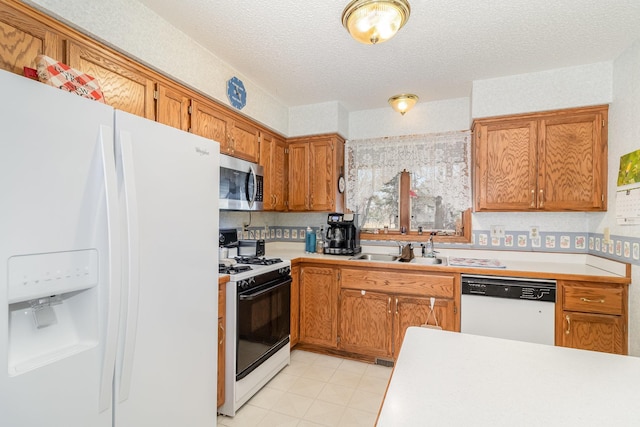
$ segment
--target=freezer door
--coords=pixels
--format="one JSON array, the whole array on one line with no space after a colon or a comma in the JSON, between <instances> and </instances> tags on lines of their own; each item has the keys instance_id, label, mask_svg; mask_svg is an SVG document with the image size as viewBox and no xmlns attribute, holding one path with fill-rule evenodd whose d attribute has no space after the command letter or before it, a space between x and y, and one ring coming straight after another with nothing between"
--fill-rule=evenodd
<instances>
[{"instance_id":1,"label":"freezer door","mask_svg":"<svg viewBox=\"0 0 640 427\"><path fill-rule=\"evenodd\" d=\"M117 361L115 385L116 398L115 426L140 426L215 425L216 419L218 210L219 168L219 145L212 141L118 111L116 115L116 158L121 185L120 192L125 246L123 304L121 331L122 345Z\"/></svg>"},{"instance_id":2,"label":"freezer door","mask_svg":"<svg viewBox=\"0 0 640 427\"><path fill-rule=\"evenodd\" d=\"M65 427L111 426L111 391L115 354L105 344L110 333L114 346L117 318L108 318L109 311L120 310L108 302L118 302L119 257L108 258L118 250L117 210L112 202L107 201L107 192L116 195L113 144L113 108L4 71L0 71L0 193L2 200L0 221L0 424L8 426L30 426L41 425ZM104 185L108 175L112 186ZM109 210L115 223L109 221Z\"/></svg>"}]
</instances>

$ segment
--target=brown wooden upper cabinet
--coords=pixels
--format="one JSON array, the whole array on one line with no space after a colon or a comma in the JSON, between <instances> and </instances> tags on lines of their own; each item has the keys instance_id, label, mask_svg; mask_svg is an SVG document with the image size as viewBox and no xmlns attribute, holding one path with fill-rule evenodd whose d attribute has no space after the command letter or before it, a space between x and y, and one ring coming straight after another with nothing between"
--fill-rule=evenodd
<instances>
[{"instance_id":1,"label":"brown wooden upper cabinet","mask_svg":"<svg viewBox=\"0 0 640 427\"><path fill-rule=\"evenodd\" d=\"M39 20L33 18L27 11L21 12L4 3L0 3L0 40L0 69L22 75L24 67L36 68L35 59L37 55L43 54L60 61L64 61L61 37Z\"/></svg>"},{"instance_id":2,"label":"brown wooden upper cabinet","mask_svg":"<svg viewBox=\"0 0 640 427\"><path fill-rule=\"evenodd\" d=\"M331 134L289 139L289 191L288 195L290 211L330 211L343 212L343 194L338 191L338 180L339 174L343 173L344 159L344 139L335 134Z\"/></svg>"},{"instance_id":3,"label":"brown wooden upper cabinet","mask_svg":"<svg viewBox=\"0 0 640 427\"><path fill-rule=\"evenodd\" d=\"M155 119L154 95L155 84L153 80L139 69L130 61L109 52L96 45L89 47L71 40L67 40L67 64L92 76L100 82L101 89L104 95L106 104L123 111L153 120Z\"/></svg>"},{"instance_id":4,"label":"brown wooden upper cabinet","mask_svg":"<svg viewBox=\"0 0 640 427\"><path fill-rule=\"evenodd\" d=\"M188 131L189 127L189 113L190 99L189 94L179 89L163 84L157 84L157 89L155 94L156 100L157 122L182 130Z\"/></svg>"},{"instance_id":5,"label":"brown wooden upper cabinet","mask_svg":"<svg viewBox=\"0 0 640 427\"><path fill-rule=\"evenodd\" d=\"M607 131L608 109L607 105L513 116L501 117L476 120L473 125L475 166L474 192L475 211L606 211L607 187Z\"/></svg>"},{"instance_id":6,"label":"brown wooden upper cabinet","mask_svg":"<svg viewBox=\"0 0 640 427\"><path fill-rule=\"evenodd\" d=\"M264 211L284 211L287 207L286 193L287 185L287 144L283 139L267 132L261 132L260 141L260 157L259 164L263 166L264 170Z\"/></svg>"},{"instance_id":7,"label":"brown wooden upper cabinet","mask_svg":"<svg viewBox=\"0 0 640 427\"><path fill-rule=\"evenodd\" d=\"M220 106L210 101L195 99L191 100L191 129L193 133L220 142L220 153L254 162L258 162L259 152L259 131L258 127L245 120L233 115Z\"/></svg>"}]
</instances>

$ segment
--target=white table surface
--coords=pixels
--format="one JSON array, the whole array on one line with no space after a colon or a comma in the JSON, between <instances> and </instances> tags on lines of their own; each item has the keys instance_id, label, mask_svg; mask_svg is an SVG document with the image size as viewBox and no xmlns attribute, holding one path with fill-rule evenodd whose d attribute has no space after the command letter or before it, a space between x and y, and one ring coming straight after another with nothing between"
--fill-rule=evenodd
<instances>
[{"instance_id":1,"label":"white table surface","mask_svg":"<svg viewBox=\"0 0 640 427\"><path fill-rule=\"evenodd\" d=\"M408 328L379 416L377 426L544 426L640 426L640 358L492 338L416 327Z\"/></svg>"}]
</instances>

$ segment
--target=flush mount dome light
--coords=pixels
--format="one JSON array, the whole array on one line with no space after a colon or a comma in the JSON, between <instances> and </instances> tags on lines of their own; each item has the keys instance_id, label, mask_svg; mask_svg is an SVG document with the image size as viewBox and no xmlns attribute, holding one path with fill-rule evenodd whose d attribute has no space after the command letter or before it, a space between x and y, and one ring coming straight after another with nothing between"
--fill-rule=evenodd
<instances>
[{"instance_id":1,"label":"flush mount dome light","mask_svg":"<svg viewBox=\"0 0 640 427\"><path fill-rule=\"evenodd\" d=\"M390 97L388 101L392 108L403 115L412 108L416 104L419 99L418 95L412 94L401 94Z\"/></svg>"},{"instance_id":2,"label":"flush mount dome light","mask_svg":"<svg viewBox=\"0 0 640 427\"><path fill-rule=\"evenodd\" d=\"M407 0L354 0L345 7L342 16L342 23L354 39L365 44L374 44L383 42L393 37L397 32L408 20L410 13L410 6Z\"/></svg>"}]
</instances>

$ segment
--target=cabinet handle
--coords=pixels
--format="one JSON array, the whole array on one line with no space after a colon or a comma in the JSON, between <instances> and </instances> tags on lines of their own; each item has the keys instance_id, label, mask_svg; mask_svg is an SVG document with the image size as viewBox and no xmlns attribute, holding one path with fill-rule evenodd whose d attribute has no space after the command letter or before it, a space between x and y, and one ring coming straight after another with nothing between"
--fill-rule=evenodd
<instances>
[{"instance_id":1,"label":"cabinet handle","mask_svg":"<svg viewBox=\"0 0 640 427\"><path fill-rule=\"evenodd\" d=\"M395 312L396 316L399 314L398 309L398 304L399 306L398 299L396 296L395 301Z\"/></svg>"},{"instance_id":2,"label":"cabinet handle","mask_svg":"<svg viewBox=\"0 0 640 427\"><path fill-rule=\"evenodd\" d=\"M221 336L219 343L219 345L222 345L224 341L225 337L225 328L221 325L219 325L219 329L223 330L222 331Z\"/></svg>"},{"instance_id":3,"label":"cabinet handle","mask_svg":"<svg viewBox=\"0 0 640 427\"><path fill-rule=\"evenodd\" d=\"M565 332L567 335L570 334L570 329L571 325L570 316L568 315L566 315L565 318L567 322L567 328Z\"/></svg>"},{"instance_id":4,"label":"cabinet handle","mask_svg":"<svg viewBox=\"0 0 640 427\"><path fill-rule=\"evenodd\" d=\"M594 300L587 298L583 297L579 299L584 302L590 303L594 302L595 303L604 303L605 301L605 299L602 299Z\"/></svg>"},{"instance_id":5,"label":"cabinet handle","mask_svg":"<svg viewBox=\"0 0 640 427\"><path fill-rule=\"evenodd\" d=\"M391 314L391 297L388 297L388 314Z\"/></svg>"},{"instance_id":6,"label":"cabinet handle","mask_svg":"<svg viewBox=\"0 0 640 427\"><path fill-rule=\"evenodd\" d=\"M541 207L541 209L544 205L544 194L543 189L540 189L539 192L539 207Z\"/></svg>"},{"instance_id":7,"label":"cabinet handle","mask_svg":"<svg viewBox=\"0 0 640 427\"><path fill-rule=\"evenodd\" d=\"M535 190L533 189L531 189L531 207L535 207Z\"/></svg>"}]
</instances>

